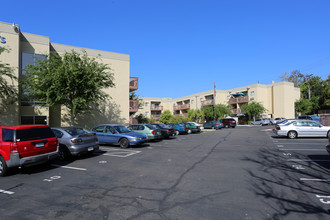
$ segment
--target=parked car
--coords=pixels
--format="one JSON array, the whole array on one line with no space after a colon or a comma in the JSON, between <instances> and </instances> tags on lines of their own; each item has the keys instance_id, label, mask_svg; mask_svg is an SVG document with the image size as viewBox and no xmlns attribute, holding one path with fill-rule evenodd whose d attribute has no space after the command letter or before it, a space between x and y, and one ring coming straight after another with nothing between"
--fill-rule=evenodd
<instances>
[{"instance_id":1,"label":"parked car","mask_svg":"<svg viewBox=\"0 0 330 220\"><path fill-rule=\"evenodd\" d=\"M32 165L48 161L57 157L58 157L58 140L55 136L51 129L46 125L18 125L14 126L0 126L0 176L5 176L9 168Z\"/></svg>"},{"instance_id":2,"label":"parked car","mask_svg":"<svg viewBox=\"0 0 330 220\"><path fill-rule=\"evenodd\" d=\"M162 139L161 131L157 128L154 126L150 124L136 124L134 125L130 125L128 128L133 131L144 135L146 136L148 140L157 140Z\"/></svg>"},{"instance_id":3,"label":"parked car","mask_svg":"<svg viewBox=\"0 0 330 220\"><path fill-rule=\"evenodd\" d=\"M200 127L188 122L183 122L185 123L180 123L182 124L187 128L188 132L188 134L193 133L199 133L201 131L200 128Z\"/></svg>"},{"instance_id":4,"label":"parked car","mask_svg":"<svg viewBox=\"0 0 330 220\"><path fill-rule=\"evenodd\" d=\"M279 117L281 118L275 118L274 120L276 125L277 124L281 122L287 118L285 118Z\"/></svg>"},{"instance_id":5,"label":"parked car","mask_svg":"<svg viewBox=\"0 0 330 220\"><path fill-rule=\"evenodd\" d=\"M172 136L176 135L175 130L172 128L164 124L160 123L151 123L151 125L152 125L159 129L160 130L163 137L164 138L168 138Z\"/></svg>"},{"instance_id":6,"label":"parked car","mask_svg":"<svg viewBox=\"0 0 330 220\"><path fill-rule=\"evenodd\" d=\"M58 128L52 128L52 130L59 141L59 159L64 160L70 159L73 155L74 156L85 153L91 153L99 149L99 144L97 136L95 133L92 133L82 128L76 127L60 127Z\"/></svg>"},{"instance_id":7,"label":"parked car","mask_svg":"<svg viewBox=\"0 0 330 220\"><path fill-rule=\"evenodd\" d=\"M216 130L220 129L224 127L222 122L220 121L211 121L204 123L203 126L205 129L216 129Z\"/></svg>"},{"instance_id":8,"label":"parked car","mask_svg":"<svg viewBox=\"0 0 330 220\"><path fill-rule=\"evenodd\" d=\"M89 131L92 132L96 134L98 138L100 145L101 143L106 144L111 144L118 145L122 148L126 148L130 146L132 146L139 145L144 143L148 140L147 139L146 135L134 132L122 125L114 124L105 124L94 127Z\"/></svg>"},{"instance_id":9,"label":"parked car","mask_svg":"<svg viewBox=\"0 0 330 220\"><path fill-rule=\"evenodd\" d=\"M176 131L176 135L183 134L188 134L188 130L183 124L177 123L171 123L167 124L167 125L172 128Z\"/></svg>"},{"instance_id":10,"label":"parked car","mask_svg":"<svg viewBox=\"0 0 330 220\"><path fill-rule=\"evenodd\" d=\"M194 124L195 126L199 126L202 131L204 129L203 125L196 122L188 122Z\"/></svg>"},{"instance_id":11,"label":"parked car","mask_svg":"<svg viewBox=\"0 0 330 220\"><path fill-rule=\"evenodd\" d=\"M328 137L328 142L329 140L327 147L326 145L326 149L329 155L330 155L330 137Z\"/></svg>"},{"instance_id":12,"label":"parked car","mask_svg":"<svg viewBox=\"0 0 330 220\"><path fill-rule=\"evenodd\" d=\"M298 116L297 119L304 120L313 120L320 123L321 122L321 118L319 116L315 115L300 115L302 116Z\"/></svg>"},{"instance_id":13,"label":"parked car","mask_svg":"<svg viewBox=\"0 0 330 220\"><path fill-rule=\"evenodd\" d=\"M223 118L225 119L221 119L220 121L223 125L225 127L230 128L228 127L235 128L237 124L235 119L231 118Z\"/></svg>"},{"instance_id":14,"label":"parked car","mask_svg":"<svg viewBox=\"0 0 330 220\"><path fill-rule=\"evenodd\" d=\"M254 125L259 125L263 126L271 124L269 123L271 122L267 119L259 118L249 124Z\"/></svg>"},{"instance_id":15,"label":"parked car","mask_svg":"<svg viewBox=\"0 0 330 220\"><path fill-rule=\"evenodd\" d=\"M286 136L291 139L299 137L330 137L330 126L324 126L321 124L315 121L309 120L296 120L291 123L289 123L286 125L275 127L277 128L273 130L277 135L282 136Z\"/></svg>"}]
</instances>

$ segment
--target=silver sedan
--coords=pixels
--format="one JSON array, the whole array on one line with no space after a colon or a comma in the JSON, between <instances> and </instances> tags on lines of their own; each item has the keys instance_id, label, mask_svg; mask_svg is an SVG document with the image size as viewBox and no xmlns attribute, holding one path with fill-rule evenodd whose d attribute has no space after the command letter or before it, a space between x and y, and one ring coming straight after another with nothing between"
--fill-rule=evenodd
<instances>
[{"instance_id":1,"label":"silver sedan","mask_svg":"<svg viewBox=\"0 0 330 220\"><path fill-rule=\"evenodd\" d=\"M324 126L321 124L317 122L310 120L297 120L293 122L283 126L278 126L274 131L277 135L282 136L286 136L291 139L299 137L330 137L330 126Z\"/></svg>"}]
</instances>

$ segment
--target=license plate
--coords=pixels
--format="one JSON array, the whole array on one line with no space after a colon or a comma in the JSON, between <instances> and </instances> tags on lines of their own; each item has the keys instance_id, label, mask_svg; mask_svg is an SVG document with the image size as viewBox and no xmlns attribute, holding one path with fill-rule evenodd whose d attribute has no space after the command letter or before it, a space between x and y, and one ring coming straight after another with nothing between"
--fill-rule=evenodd
<instances>
[{"instance_id":1,"label":"license plate","mask_svg":"<svg viewBox=\"0 0 330 220\"><path fill-rule=\"evenodd\" d=\"M37 143L35 146L37 148L46 146L43 144L45 143Z\"/></svg>"},{"instance_id":2,"label":"license plate","mask_svg":"<svg viewBox=\"0 0 330 220\"><path fill-rule=\"evenodd\" d=\"M88 151L90 151L94 150L94 147L90 147L89 146Z\"/></svg>"}]
</instances>

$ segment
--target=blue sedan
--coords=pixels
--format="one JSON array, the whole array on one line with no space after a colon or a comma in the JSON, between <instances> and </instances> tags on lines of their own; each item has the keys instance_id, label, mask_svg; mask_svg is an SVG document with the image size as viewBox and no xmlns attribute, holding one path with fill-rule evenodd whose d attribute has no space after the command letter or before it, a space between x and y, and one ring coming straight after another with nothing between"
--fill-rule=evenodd
<instances>
[{"instance_id":1,"label":"blue sedan","mask_svg":"<svg viewBox=\"0 0 330 220\"><path fill-rule=\"evenodd\" d=\"M123 125L111 124L105 124L94 127L90 131L94 133L98 136L99 143L107 144L111 144L118 145L123 148L126 148L132 145L139 145L146 142L147 141L147 137L145 135L134 132L133 132L124 126Z\"/></svg>"}]
</instances>

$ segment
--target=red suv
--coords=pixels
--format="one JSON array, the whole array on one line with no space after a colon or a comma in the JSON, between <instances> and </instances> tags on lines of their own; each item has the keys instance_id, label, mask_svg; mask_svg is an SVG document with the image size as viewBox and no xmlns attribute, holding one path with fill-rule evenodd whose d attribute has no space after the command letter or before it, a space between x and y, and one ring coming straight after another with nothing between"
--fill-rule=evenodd
<instances>
[{"instance_id":1,"label":"red suv","mask_svg":"<svg viewBox=\"0 0 330 220\"><path fill-rule=\"evenodd\" d=\"M236 120L232 118L227 118L219 120L223 123L223 126L228 128L230 127L235 128L236 126Z\"/></svg>"},{"instance_id":2,"label":"red suv","mask_svg":"<svg viewBox=\"0 0 330 220\"><path fill-rule=\"evenodd\" d=\"M51 129L46 125L17 125L15 126L0 126L0 176L4 176L7 172L8 168L17 167L36 164L40 163L45 162L58 156L58 140L55 136Z\"/></svg>"}]
</instances>

